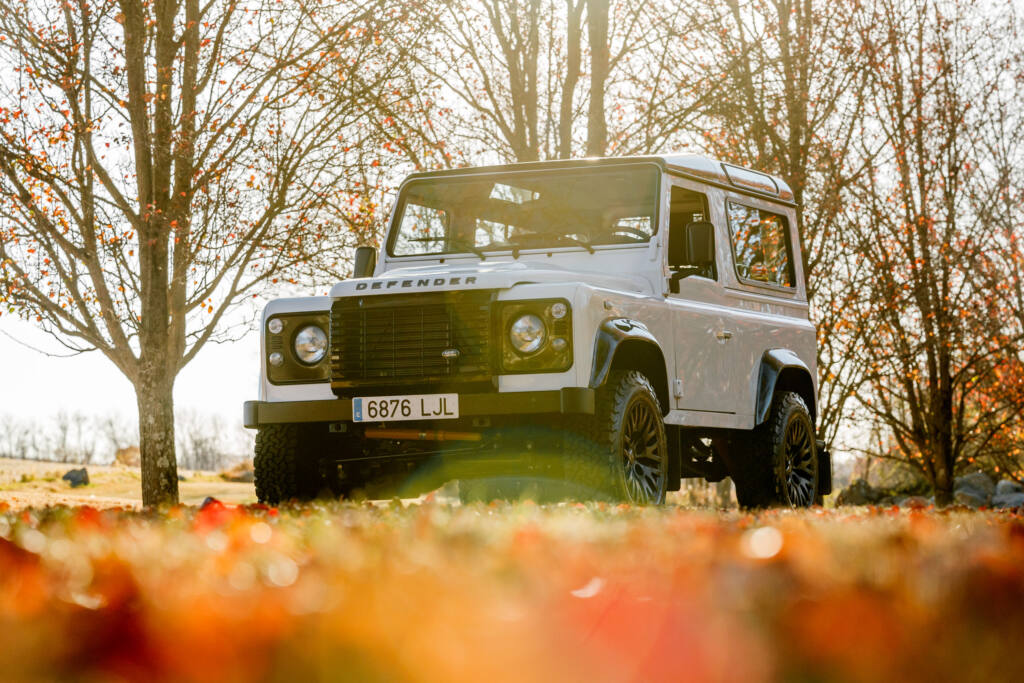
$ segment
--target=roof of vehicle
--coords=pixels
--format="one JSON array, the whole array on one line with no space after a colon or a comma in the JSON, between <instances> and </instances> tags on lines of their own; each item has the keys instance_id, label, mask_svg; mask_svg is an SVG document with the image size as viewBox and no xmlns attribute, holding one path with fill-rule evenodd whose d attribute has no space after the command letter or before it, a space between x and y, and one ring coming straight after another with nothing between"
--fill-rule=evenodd
<instances>
[{"instance_id":1,"label":"roof of vehicle","mask_svg":"<svg viewBox=\"0 0 1024 683\"><path fill-rule=\"evenodd\" d=\"M789 185L779 177L736 165L695 154L671 153L670 154L624 157L595 157L580 159L526 162L498 165L480 166L413 173L409 178L428 178L479 173L508 172L551 169L576 168L644 162L652 162L661 166L668 172L744 193L773 199L788 204L794 204L794 195Z\"/></svg>"}]
</instances>

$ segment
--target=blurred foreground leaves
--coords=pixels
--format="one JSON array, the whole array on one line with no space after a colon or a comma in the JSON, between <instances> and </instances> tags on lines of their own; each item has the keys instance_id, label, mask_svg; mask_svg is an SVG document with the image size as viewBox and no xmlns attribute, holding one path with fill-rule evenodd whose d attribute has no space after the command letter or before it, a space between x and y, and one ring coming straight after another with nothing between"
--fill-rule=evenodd
<instances>
[{"instance_id":1,"label":"blurred foreground leaves","mask_svg":"<svg viewBox=\"0 0 1024 683\"><path fill-rule=\"evenodd\" d=\"M4 680L484 680L903 681L1024 680L1024 516L1013 513L852 508L848 510L719 514L674 508L648 509L590 505L535 506L531 503L453 506L433 502L404 506L396 502L380 506L335 503L275 508L210 504L201 509L178 507L162 513L63 507L0 512L0 656Z\"/></svg>"}]
</instances>

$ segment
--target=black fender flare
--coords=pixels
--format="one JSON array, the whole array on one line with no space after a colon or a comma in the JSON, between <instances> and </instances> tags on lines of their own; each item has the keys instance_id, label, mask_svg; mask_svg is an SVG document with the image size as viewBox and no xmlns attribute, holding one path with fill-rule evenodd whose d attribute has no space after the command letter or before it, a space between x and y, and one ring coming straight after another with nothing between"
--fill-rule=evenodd
<instances>
[{"instance_id":1,"label":"black fender flare","mask_svg":"<svg viewBox=\"0 0 1024 683\"><path fill-rule=\"evenodd\" d=\"M764 352L760 365L755 410L755 425L763 424L767 420L774 395L777 389L793 391L801 395L807 405L812 421L816 420L816 397L812 375L807 365L790 349L772 349Z\"/></svg>"},{"instance_id":2,"label":"black fender flare","mask_svg":"<svg viewBox=\"0 0 1024 683\"><path fill-rule=\"evenodd\" d=\"M643 324L627 318L608 318L601 323L596 334L592 370L589 387L595 389L604 385L611 370L616 352L623 343L631 340L651 345L661 354L661 347L657 340Z\"/></svg>"}]
</instances>

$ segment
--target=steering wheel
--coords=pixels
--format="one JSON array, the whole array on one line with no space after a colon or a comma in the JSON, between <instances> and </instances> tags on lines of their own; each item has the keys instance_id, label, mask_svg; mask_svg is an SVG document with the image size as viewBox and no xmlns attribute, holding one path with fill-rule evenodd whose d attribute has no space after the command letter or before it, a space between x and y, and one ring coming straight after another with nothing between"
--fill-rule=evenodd
<instances>
[{"instance_id":1,"label":"steering wheel","mask_svg":"<svg viewBox=\"0 0 1024 683\"><path fill-rule=\"evenodd\" d=\"M651 236L646 232L640 229L628 226L618 226L611 233L612 236L619 236L631 238L634 238L636 242L647 242Z\"/></svg>"}]
</instances>

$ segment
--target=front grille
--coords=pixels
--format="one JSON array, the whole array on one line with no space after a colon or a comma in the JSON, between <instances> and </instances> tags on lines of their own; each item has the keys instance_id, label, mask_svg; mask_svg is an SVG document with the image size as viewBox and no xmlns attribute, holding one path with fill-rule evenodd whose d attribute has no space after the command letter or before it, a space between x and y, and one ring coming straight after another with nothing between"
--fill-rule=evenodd
<instances>
[{"instance_id":1,"label":"front grille","mask_svg":"<svg viewBox=\"0 0 1024 683\"><path fill-rule=\"evenodd\" d=\"M491 328L490 304L491 291L468 292L422 294L413 296L387 295L342 298L333 301L331 313L331 383L336 394L347 395L373 387L385 389L401 386L406 394L420 387L430 390L462 384L491 382L490 348ZM442 353L453 349L458 351L458 357L445 359Z\"/></svg>"}]
</instances>

